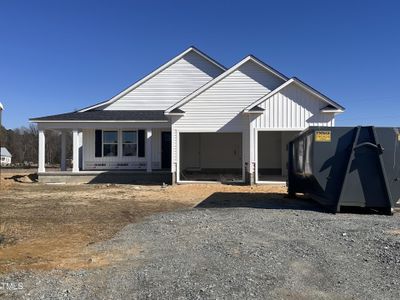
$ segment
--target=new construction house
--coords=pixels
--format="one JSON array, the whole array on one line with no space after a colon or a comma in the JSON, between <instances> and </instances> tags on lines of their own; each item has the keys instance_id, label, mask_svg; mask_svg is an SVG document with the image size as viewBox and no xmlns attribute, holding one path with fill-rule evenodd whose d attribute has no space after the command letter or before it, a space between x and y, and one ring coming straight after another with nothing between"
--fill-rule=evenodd
<instances>
[{"instance_id":1,"label":"new construction house","mask_svg":"<svg viewBox=\"0 0 400 300\"><path fill-rule=\"evenodd\" d=\"M335 126L335 115L344 111L342 106L295 77L289 78L255 57L250 55L228 69L193 46L186 50L111 99L74 112L30 119L39 125L39 181L82 181L91 182L122 179L128 182L143 181L153 181L179 183L198 181L211 181L257 183L283 182L287 174L287 143L297 134L310 126ZM46 130L60 131L61 161L61 171L45 172L45 142ZM66 135L72 133L72 169L67 168L66 159Z\"/></svg>"}]
</instances>

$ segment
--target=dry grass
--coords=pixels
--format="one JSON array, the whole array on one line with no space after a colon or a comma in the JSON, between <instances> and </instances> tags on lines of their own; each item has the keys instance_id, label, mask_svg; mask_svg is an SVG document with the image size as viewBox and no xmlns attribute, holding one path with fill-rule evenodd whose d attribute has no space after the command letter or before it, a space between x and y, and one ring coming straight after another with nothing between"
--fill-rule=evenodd
<instances>
[{"instance_id":1,"label":"dry grass","mask_svg":"<svg viewBox=\"0 0 400 300\"><path fill-rule=\"evenodd\" d=\"M104 266L136 254L142 247L138 245L128 253L123 253L116 251L101 253L94 251L90 245L110 238L127 224L140 221L145 217L156 213L191 208L197 205L215 193L247 192L254 193L283 193L287 190L283 187L271 186L248 187L244 186L232 186L215 184L207 185L185 185L163 188L156 186L109 185L47 185L34 183L16 182L8 173L2 180L2 196L0 200L0 233L6 238L0 246L0 273L16 270L27 269L43 269L47 270L56 268L75 269Z\"/></svg>"}]
</instances>

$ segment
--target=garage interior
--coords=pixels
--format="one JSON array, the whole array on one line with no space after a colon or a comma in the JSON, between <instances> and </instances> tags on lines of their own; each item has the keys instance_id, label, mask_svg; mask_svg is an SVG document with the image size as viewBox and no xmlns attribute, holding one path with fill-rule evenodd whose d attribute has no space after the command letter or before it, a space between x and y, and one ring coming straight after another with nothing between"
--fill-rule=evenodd
<instances>
[{"instance_id":1,"label":"garage interior","mask_svg":"<svg viewBox=\"0 0 400 300\"><path fill-rule=\"evenodd\" d=\"M258 164L257 168L258 174L258 181L287 181L287 163L288 159L287 144L301 131L258 131Z\"/></svg>"},{"instance_id":2,"label":"garage interior","mask_svg":"<svg viewBox=\"0 0 400 300\"><path fill-rule=\"evenodd\" d=\"M180 181L207 181L229 183L240 182L243 180L242 163L242 133L180 133Z\"/></svg>"}]
</instances>

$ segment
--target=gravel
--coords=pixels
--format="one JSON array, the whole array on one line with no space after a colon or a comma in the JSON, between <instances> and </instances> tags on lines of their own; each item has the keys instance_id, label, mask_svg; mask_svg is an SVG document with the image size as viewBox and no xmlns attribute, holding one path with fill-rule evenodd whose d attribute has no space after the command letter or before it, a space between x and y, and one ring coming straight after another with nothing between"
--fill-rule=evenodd
<instances>
[{"instance_id":1,"label":"gravel","mask_svg":"<svg viewBox=\"0 0 400 300\"><path fill-rule=\"evenodd\" d=\"M137 250L134 255L123 255L107 267L71 271L63 270L28 272L17 272L0 277L0 294L6 298L39 299L222 299L284 299L400 299L400 254L399 215L389 216L366 214L329 214L307 207L302 209L294 208L268 209L245 207L220 208L201 208L171 213L155 215L139 223L128 225L110 240L87 246L103 253L132 253L132 248ZM4 287L4 283L18 285L15 289Z\"/></svg>"}]
</instances>

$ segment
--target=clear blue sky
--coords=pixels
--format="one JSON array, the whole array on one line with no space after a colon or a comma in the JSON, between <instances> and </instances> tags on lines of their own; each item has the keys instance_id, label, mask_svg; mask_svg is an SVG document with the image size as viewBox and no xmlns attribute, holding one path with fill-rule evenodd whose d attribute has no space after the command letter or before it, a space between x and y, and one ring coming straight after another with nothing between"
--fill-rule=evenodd
<instances>
[{"instance_id":1,"label":"clear blue sky","mask_svg":"<svg viewBox=\"0 0 400 300\"><path fill-rule=\"evenodd\" d=\"M251 53L288 76L296 76L345 106L348 110L336 120L338 125L372 124L379 125L400 125L400 1L204 1L105 1L101 0L83 1L39 1L0 0L0 100L4 105L3 123L8 129L28 124L28 118L71 111L101 101L108 99L191 45L196 46L226 66L231 66L246 55Z\"/></svg>"}]
</instances>

